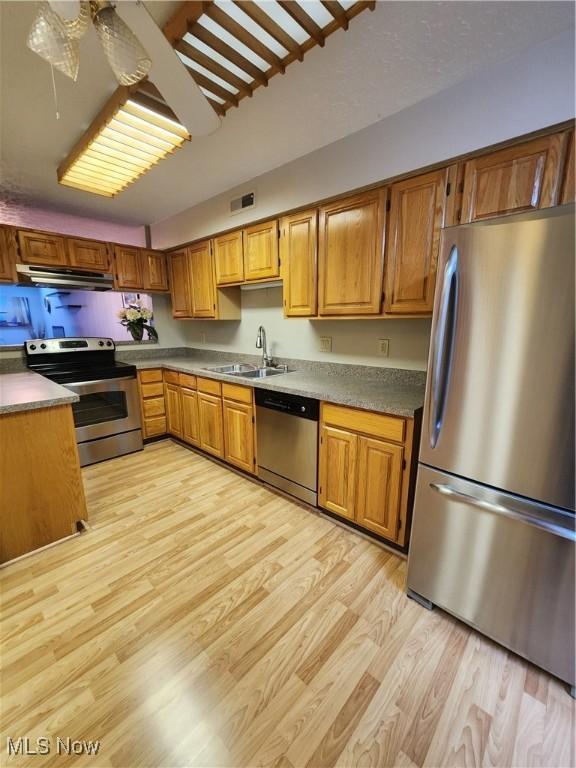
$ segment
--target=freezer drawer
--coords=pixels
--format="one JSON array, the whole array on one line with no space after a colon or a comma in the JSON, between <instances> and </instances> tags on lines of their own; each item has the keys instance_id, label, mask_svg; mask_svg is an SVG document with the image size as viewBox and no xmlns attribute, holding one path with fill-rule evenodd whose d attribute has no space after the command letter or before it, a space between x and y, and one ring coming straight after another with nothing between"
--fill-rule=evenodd
<instances>
[{"instance_id":1,"label":"freezer drawer","mask_svg":"<svg viewBox=\"0 0 576 768\"><path fill-rule=\"evenodd\" d=\"M409 556L407 584L409 589L475 627L480 631L572 685L575 681L574 643L575 603L574 573L575 561L574 518L572 514L531 502L519 497L499 492L420 465L418 471L415 510Z\"/></svg>"}]
</instances>

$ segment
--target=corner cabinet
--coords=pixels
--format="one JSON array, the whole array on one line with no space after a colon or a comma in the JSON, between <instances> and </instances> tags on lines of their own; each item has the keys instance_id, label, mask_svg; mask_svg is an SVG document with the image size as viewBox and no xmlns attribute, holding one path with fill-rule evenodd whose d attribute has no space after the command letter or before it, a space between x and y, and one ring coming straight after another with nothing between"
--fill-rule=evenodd
<instances>
[{"instance_id":1,"label":"corner cabinet","mask_svg":"<svg viewBox=\"0 0 576 768\"><path fill-rule=\"evenodd\" d=\"M143 273L140 255L140 249L126 246L115 246L115 273L116 287L120 289L126 289L137 290L143 288Z\"/></svg>"},{"instance_id":2,"label":"corner cabinet","mask_svg":"<svg viewBox=\"0 0 576 768\"><path fill-rule=\"evenodd\" d=\"M143 281L144 289L152 291L165 292L169 291L168 269L167 271L166 256L162 253L154 250L146 249L141 249L141 255L143 270Z\"/></svg>"},{"instance_id":3,"label":"corner cabinet","mask_svg":"<svg viewBox=\"0 0 576 768\"><path fill-rule=\"evenodd\" d=\"M243 234L244 260L244 281L269 279L279 276L278 231L278 221L274 220L245 228Z\"/></svg>"},{"instance_id":4,"label":"corner cabinet","mask_svg":"<svg viewBox=\"0 0 576 768\"><path fill-rule=\"evenodd\" d=\"M342 199L321 207L319 211L318 290L318 307L320 315L378 315L381 309L383 278L383 257L386 189L377 189L350 198Z\"/></svg>"},{"instance_id":5,"label":"corner cabinet","mask_svg":"<svg viewBox=\"0 0 576 768\"><path fill-rule=\"evenodd\" d=\"M560 203L563 204L574 202L576 198L575 190L576 162L576 131L572 131L569 140L562 187Z\"/></svg>"},{"instance_id":6,"label":"corner cabinet","mask_svg":"<svg viewBox=\"0 0 576 768\"><path fill-rule=\"evenodd\" d=\"M415 420L325 403L321 407L319 463L319 506L401 546L407 542L409 500L413 463L412 448Z\"/></svg>"},{"instance_id":7,"label":"corner cabinet","mask_svg":"<svg viewBox=\"0 0 576 768\"><path fill-rule=\"evenodd\" d=\"M554 206L559 200L563 163L569 137L567 131L539 138L508 148L482 155L464 163L464 180L461 221L465 223L498 216Z\"/></svg>"},{"instance_id":8,"label":"corner cabinet","mask_svg":"<svg viewBox=\"0 0 576 768\"><path fill-rule=\"evenodd\" d=\"M390 208L388 216L384 302L384 311L389 314L431 314L433 307L435 283L441 229L443 225L447 190L448 170L444 169L394 183L390 188Z\"/></svg>"},{"instance_id":9,"label":"corner cabinet","mask_svg":"<svg viewBox=\"0 0 576 768\"><path fill-rule=\"evenodd\" d=\"M310 210L282 218L279 223L280 233L280 255L284 285L283 295L284 313L286 317L311 317L317 315L317 221L318 215L317 210Z\"/></svg>"},{"instance_id":10,"label":"corner cabinet","mask_svg":"<svg viewBox=\"0 0 576 768\"><path fill-rule=\"evenodd\" d=\"M167 259L170 276L170 282L172 313L174 318L186 318L191 317L192 313L191 294L191 289L189 273L189 263L187 249L182 249L168 255Z\"/></svg>"}]
</instances>

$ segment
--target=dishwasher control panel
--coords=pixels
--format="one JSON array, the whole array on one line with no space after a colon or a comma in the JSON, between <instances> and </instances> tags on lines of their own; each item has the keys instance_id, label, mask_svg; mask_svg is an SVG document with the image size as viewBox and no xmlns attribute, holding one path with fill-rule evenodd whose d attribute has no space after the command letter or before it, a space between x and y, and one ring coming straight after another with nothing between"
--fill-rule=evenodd
<instances>
[{"instance_id":1,"label":"dishwasher control panel","mask_svg":"<svg viewBox=\"0 0 576 768\"><path fill-rule=\"evenodd\" d=\"M255 402L257 406L284 413L313 421L319 421L319 401L314 399L300 396L255 388Z\"/></svg>"}]
</instances>

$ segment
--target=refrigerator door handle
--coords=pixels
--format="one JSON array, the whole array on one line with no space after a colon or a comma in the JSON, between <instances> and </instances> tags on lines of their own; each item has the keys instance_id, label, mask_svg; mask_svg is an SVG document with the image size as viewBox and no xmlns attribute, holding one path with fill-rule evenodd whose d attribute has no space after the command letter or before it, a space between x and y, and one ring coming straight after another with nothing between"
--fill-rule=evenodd
<instances>
[{"instance_id":1,"label":"refrigerator door handle","mask_svg":"<svg viewBox=\"0 0 576 768\"><path fill-rule=\"evenodd\" d=\"M576 543L576 532L572 529L561 525L550 519L512 509L504 505L476 497L462 492L442 483L430 483L430 488L442 495L489 512L515 520L549 532Z\"/></svg>"},{"instance_id":2,"label":"refrigerator door handle","mask_svg":"<svg viewBox=\"0 0 576 768\"><path fill-rule=\"evenodd\" d=\"M431 401L429 405L429 434L431 447L436 448L441 430L453 356L458 300L458 248L454 245L451 250L445 266L439 310L439 318L433 343L430 396Z\"/></svg>"}]
</instances>

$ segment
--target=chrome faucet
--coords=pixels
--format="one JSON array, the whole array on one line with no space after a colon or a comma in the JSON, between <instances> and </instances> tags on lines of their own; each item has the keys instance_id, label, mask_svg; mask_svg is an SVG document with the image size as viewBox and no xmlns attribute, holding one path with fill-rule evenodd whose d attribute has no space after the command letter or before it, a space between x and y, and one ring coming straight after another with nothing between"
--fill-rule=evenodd
<instances>
[{"instance_id":1,"label":"chrome faucet","mask_svg":"<svg viewBox=\"0 0 576 768\"><path fill-rule=\"evenodd\" d=\"M272 358L268 356L267 349L267 344L266 333L265 328L261 325L258 329L256 344L256 349L262 349L262 363L261 367L263 368L272 366L273 362Z\"/></svg>"}]
</instances>

